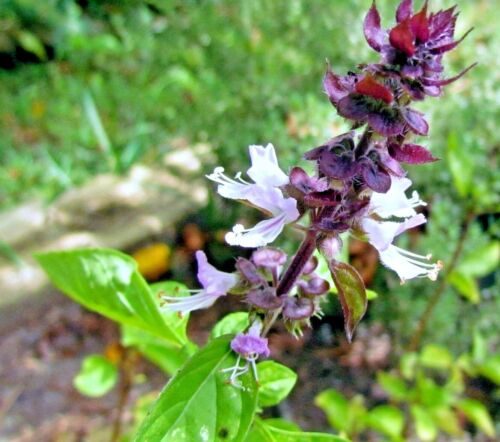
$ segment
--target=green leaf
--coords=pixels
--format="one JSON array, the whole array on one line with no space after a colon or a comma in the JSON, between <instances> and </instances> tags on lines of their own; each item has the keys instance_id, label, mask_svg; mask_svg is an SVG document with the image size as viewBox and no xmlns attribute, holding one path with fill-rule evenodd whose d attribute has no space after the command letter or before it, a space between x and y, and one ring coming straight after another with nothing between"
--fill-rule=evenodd
<instances>
[{"instance_id":1,"label":"green leaf","mask_svg":"<svg viewBox=\"0 0 500 442\"><path fill-rule=\"evenodd\" d=\"M377 380L385 392L393 399L397 401L404 401L408 398L409 394L408 389L404 380L392 374L384 372L379 372L377 375Z\"/></svg>"},{"instance_id":2,"label":"green leaf","mask_svg":"<svg viewBox=\"0 0 500 442\"><path fill-rule=\"evenodd\" d=\"M286 430L280 427L274 426L272 420L266 420L256 419L252 428L252 429L245 442L350 442L346 439L332 435L323 433L319 433L295 431Z\"/></svg>"},{"instance_id":3,"label":"green leaf","mask_svg":"<svg viewBox=\"0 0 500 442\"><path fill-rule=\"evenodd\" d=\"M478 369L480 374L500 386L500 354L496 354L486 359L483 363L479 365Z\"/></svg>"},{"instance_id":4,"label":"green leaf","mask_svg":"<svg viewBox=\"0 0 500 442\"><path fill-rule=\"evenodd\" d=\"M165 442L174 441L179 442L227 440L236 442L244 440L252 422L257 404L257 391L255 382L249 373L241 377L243 388L238 388L227 383L229 373L222 373L221 370L235 365L236 358L230 347L231 336L226 335L215 339L195 354L166 386L155 403L136 435L135 442Z\"/></svg>"},{"instance_id":5,"label":"green leaf","mask_svg":"<svg viewBox=\"0 0 500 442\"><path fill-rule=\"evenodd\" d=\"M461 144L457 135L455 132L451 132L448 137L447 148L447 161L453 180L455 186L460 196L465 198L469 193L473 182L474 172L473 162L471 164L470 158L466 151Z\"/></svg>"},{"instance_id":6,"label":"green leaf","mask_svg":"<svg viewBox=\"0 0 500 442\"><path fill-rule=\"evenodd\" d=\"M185 297L190 296L189 289L184 284L174 281L163 281L150 285L150 289L153 294L154 299L159 299L163 296L166 295L170 297ZM187 336L187 327L189 319L189 314L180 315L176 312L166 310L162 310L161 313L164 320L181 339L184 344L189 344L190 342ZM162 340L165 340L162 335Z\"/></svg>"},{"instance_id":7,"label":"green leaf","mask_svg":"<svg viewBox=\"0 0 500 442\"><path fill-rule=\"evenodd\" d=\"M495 435L495 431L494 424L490 415L486 407L480 402L476 400L467 398L468 399L464 399L457 404L457 408L461 410L466 416L477 428L483 432L489 437L493 438Z\"/></svg>"},{"instance_id":8,"label":"green leaf","mask_svg":"<svg viewBox=\"0 0 500 442\"><path fill-rule=\"evenodd\" d=\"M399 366L401 373L405 379L410 380L414 379L418 361L418 354L414 352L409 353L402 354L400 361Z\"/></svg>"},{"instance_id":9,"label":"green leaf","mask_svg":"<svg viewBox=\"0 0 500 442\"><path fill-rule=\"evenodd\" d=\"M450 407L444 406L446 407L434 407L427 409L430 413L431 412L435 422L440 429L452 435L457 436L461 435L463 432L462 426L456 413Z\"/></svg>"},{"instance_id":10,"label":"green leaf","mask_svg":"<svg viewBox=\"0 0 500 442\"><path fill-rule=\"evenodd\" d=\"M249 326L248 316L248 312L235 312L226 315L220 320L216 323L212 330L210 335L211 339L227 334L236 334L245 330Z\"/></svg>"},{"instance_id":11,"label":"green leaf","mask_svg":"<svg viewBox=\"0 0 500 442\"><path fill-rule=\"evenodd\" d=\"M104 395L110 391L115 385L118 379L118 371L117 367L103 356L101 355L92 355L86 357L83 361L80 371L75 377L73 381L74 386L81 394L92 397L99 397Z\"/></svg>"},{"instance_id":12,"label":"green leaf","mask_svg":"<svg viewBox=\"0 0 500 442\"><path fill-rule=\"evenodd\" d=\"M367 308L367 297L364 284L360 276L354 267L344 263L333 260L329 262L329 267L333 280L338 292L344 316L344 322L347 339L351 342L353 333L357 325L365 313Z\"/></svg>"},{"instance_id":13,"label":"green leaf","mask_svg":"<svg viewBox=\"0 0 500 442\"><path fill-rule=\"evenodd\" d=\"M368 289L366 289L366 292L367 300L370 301L375 299L378 298L378 293L372 290Z\"/></svg>"},{"instance_id":14,"label":"green leaf","mask_svg":"<svg viewBox=\"0 0 500 442\"><path fill-rule=\"evenodd\" d=\"M498 268L498 264L500 260L500 242L496 241L490 241L484 245L473 250L462 259L458 267L459 271L464 274L475 277L483 277L494 271Z\"/></svg>"},{"instance_id":15,"label":"green leaf","mask_svg":"<svg viewBox=\"0 0 500 442\"><path fill-rule=\"evenodd\" d=\"M411 413L414 421L415 429L417 435L420 440L426 442L435 440L438 434L438 430L436 425L431 414L424 408L420 406L416 405L411 405Z\"/></svg>"},{"instance_id":16,"label":"green leaf","mask_svg":"<svg viewBox=\"0 0 500 442\"><path fill-rule=\"evenodd\" d=\"M456 400L453 392L444 387L437 385L433 379L426 377L421 373L417 375L416 384L416 392L418 393L419 403L428 407L441 407L448 406Z\"/></svg>"},{"instance_id":17,"label":"green leaf","mask_svg":"<svg viewBox=\"0 0 500 442\"><path fill-rule=\"evenodd\" d=\"M348 400L340 393L332 389L327 389L319 394L314 401L315 405L322 409L326 415L329 423L333 429L343 432L350 433L349 404Z\"/></svg>"},{"instance_id":18,"label":"green leaf","mask_svg":"<svg viewBox=\"0 0 500 442\"><path fill-rule=\"evenodd\" d=\"M486 340L477 328L474 331L473 337L472 358L475 363L480 363L484 361L488 355L488 346Z\"/></svg>"},{"instance_id":19,"label":"green leaf","mask_svg":"<svg viewBox=\"0 0 500 442\"><path fill-rule=\"evenodd\" d=\"M389 405L379 405L368 412L367 422L370 427L394 439L399 439L402 435L404 427L404 416L401 410Z\"/></svg>"},{"instance_id":20,"label":"green leaf","mask_svg":"<svg viewBox=\"0 0 500 442\"><path fill-rule=\"evenodd\" d=\"M20 45L24 50L33 54L37 56L39 60L43 61L47 60L47 54L44 46L41 40L34 34L28 31L24 30L17 31L17 39Z\"/></svg>"},{"instance_id":21,"label":"green leaf","mask_svg":"<svg viewBox=\"0 0 500 442\"><path fill-rule=\"evenodd\" d=\"M275 405L282 401L290 392L293 388L297 380L297 374L289 368L283 365L273 361L265 361L258 364L257 365L259 383L258 400L259 407L267 407Z\"/></svg>"},{"instance_id":22,"label":"green leaf","mask_svg":"<svg viewBox=\"0 0 500 442\"><path fill-rule=\"evenodd\" d=\"M295 432L299 432L303 431L301 429L296 423L288 421L284 419L280 418L269 418L271 419L266 419L266 424L278 429Z\"/></svg>"},{"instance_id":23,"label":"green leaf","mask_svg":"<svg viewBox=\"0 0 500 442\"><path fill-rule=\"evenodd\" d=\"M479 303L481 297L478 284L476 280L473 276L463 273L456 269L449 274L448 278L448 282L456 288L461 295L471 302L475 304Z\"/></svg>"},{"instance_id":24,"label":"green leaf","mask_svg":"<svg viewBox=\"0 0 500 442\"><path fill-rule=\"evenodd\" d=\"M106 249L78 249L74 250L44 253L36 255L38 261L56 287L73 299L86 307L120 323L137 327L178 345L182 345L186 343L185 334L179 332L181 319L174 315L162 315L157 302L150 288L138 271L136 262L130 257L117 251ZM165 318L169 319L173 324L167 322Z\"/></svg>"},{"instance_id":25,"label":"green leaf","mask_svg":"<svg viewBox=\"0 0 500 442\"><path fill-rule=\"evenodd\" d=\"M437 345L433 344L429 344L424 347L421 352L419 360L421 365L425 367L437 369L448 369L453 362L453 358L449 351L444 347Z\"/></svg>"},{"instance_id":26,"label":"green leaf","mask_svg":"<svg viewBox=\"0 0 500 442\"><path fill-rule=\"evenodd\" d=\"M181 348L165 340L159 338L143 330L130 326L122 325L122 344L125 346L130 346L134 347L149 360L161 368L165 372L171 375L177 371L196 351L197 347L194 343L188 342Z\"/></svg>"}]
</instances>

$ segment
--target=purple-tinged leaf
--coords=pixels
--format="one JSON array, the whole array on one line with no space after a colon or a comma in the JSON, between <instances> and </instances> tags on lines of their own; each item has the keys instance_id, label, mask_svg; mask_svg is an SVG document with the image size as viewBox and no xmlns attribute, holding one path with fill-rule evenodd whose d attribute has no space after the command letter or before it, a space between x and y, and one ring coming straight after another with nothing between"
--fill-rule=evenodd
<instances>
[{"instance_id":1,"label":"purple-tinged leaf","mask_svg":"<svg viewBox=\"0 0 500 442\"><path fill-rule=\"evenodd\" d=\"M390 30L389 36L389 40L392 46L406 54L408 56L413 56L416 50L414 42L414 36L411 30L409 21L410 20L406 19Z\"/></svg>"},{"instance_id":2,"label":"purple-tinged leaf","mask_svg":"<svg viewBox=\"0 0 500 442\"><path fill-rule=\"evenodd\" d=\"M327 190L329 186L328 180L324 178L310 177L302 168L298 167L293 167L289 175L290 177L290 183L297 189L303 193L320 192Z\"/></svg>"},{"instance_id":3,"label":"purple-tinged leaf","mask_svg":"<svg viewBox=\"0 0 500 442\"><path fill-rule=\"evenodd\" d=\"M335 285L337 289L343 312L346 335L349 342L351 342L354 330L365 313L367 308L367 298L364 283L355 268L345 263L331 260L328 264Z\"/></svg>"},{"instance_id":4,"label":"purple-tinged leaf","mask_svg":"<svg viewBox=\"0 0 500 442\"><path fill-rule=\"evenodd\" d=\"M348 95L349 91L341 81L341 77L335 74L328 68L323 80L323 85L324 89L330 100L333 105L336 105L336 103L347 95Z\"/></svg>"},{"instance_id":5,"label":"purple-tinged leaf","mask_svg":"<svg viewBox=\"0 0 500 442\"><path fill-rule=\"evenodd\" d=\"M386 147L382 148L376 148L379 155L379 164L387 171L396 176L402 177L406 175L406 171L402 167L397 160L390 155Z\"/></svg>"},{"instance_id":6,"label":"purple-tinged leaf","mask_svg":"<svg viewBox=\"0 0 500 442\"><path fill-rule=\"evenodd\" d=\"M268 287L261 290L251 290L248 294L246 298L246 302L254 306L263 310L275 310L283 306L283 299L277 296L274 288Z\"/></svg>"},{"instance_id":7,"label":"purple-tinged leaf","mask_svg":"<svg viewBox=\"0 0 500 442\"><path fill-rule=\"evenodd\" d=\"M434 86L424 86L423 91L424 89L425 94L432 97L438 97L440 96L442 92L440 87Z\"/></svg>"},{"instance_id":8,"label":"purple-tinged leaf","mask_svg":"<svg viewBox=\"0 0 500 442\"><path fill-rule=\"evenodd\" d=\"M406 77L413 78L420 78L423 74L423 70L422 66L418 65L413 66L411 65L404 65L401 70L401 73Z\"/></svg>"},{"instance_id":9,"label":"purple-tinged leaf","mask_svg":"<svg viewBox=\"0 0 500 442\"><path fill-rule=\"evenodd\" d=\"M386 193L389 189L391 185L391 179L389 174L382 168L376 164L370 161L367 161L362 164L361 168L361 172L364 180L367 186L371 189L378 193Z\"/></svg>"},{"instance_id":10,"label":"purple-tinged leaf","mask_svg":"<svg viewBox=\"0 0 500 442\"><path fill-rule=\"evenodd\" d=\"M451 50L452 50L460 44L467 36L471 31L472 33L473 28L471 28L458 40L454 41L452 40L445 43L439 44L429 47L430 52L434 54L442 54Z\"/></svg>"},{"instance_id":11,"label":"purple-tinged leaf","mask_svg":"<svg viewBox=\"0 0 500 442\"><path fill-rule=\"evenodd\" d=\"M397 114L392 112L386 109L381 109L380 111L371 113L368 117L368 122L371 127L378 133L383 136L394 136L398 135L402 133L404 129L404 124Z\"/></svg>"},{"instance_id":12,"label":"purple-tinged leaf","mask_svg":"<svg viewBox=\"0 0 500 442\"><path fill-rule=\"evenodd\" d=\"M399 23L411 17L413 10L412 0L402 0L397 9L396 15L396 19L398 23Z\"/></svg>"},{"instance_id":13,"label":"purple-tinged leaf","mask_svg":"<svg viewBox=\"0 0 500 442\"><path fill-rule=\"evenodd\" d=\"M385 33L383 29L382 31L380 16L376 6L375 2L373 2L371 7L368 12L364 20L364 34L366 39L368 43L374 50L379 51L383 45L385 40Z\"/></svg>"},{"instance_id":14,"label":"purple-tinged leaf","mask_svg":"<svg viewBox=\"0 0 500 442\"><path fill-rule=\"evenodd\" d=\"M310 317L314 314L314 303L311 299L307 298L298 298L294 296L290 296L284 295L284 305L282 314L285 318L293 320L299 320L306 319Z\"/></svg>"},{"instance_id":15,"label":"purple-tinged leaf","mask_svg":"<svg viewBox=\"0 0 500 442\"><path fill-rule=\"evenodd\" d=\"M336 191L331 189L324 192L315 192L308 194L304 197L304 202L307 206L311 207L315 207L336 206L340 204L341 200L341 195Z\"/></svg>"},{"instance_id":16,"label":"purple-tinged leaf","mask_svg":"<svg viewBox=\"0 0 500 442\"><path fill-rule=\"evenodd\" d=\"M316 160L320 159L322 153L328 151L332 148L337 146L341 147L346 148L344 141L348 140L346 143L352 147L355 145L353 143L354 131L349 131L333 138L324 144L305 153L303 158L307 160Z\"/></svg>"},{"instance_id":17,"label":"purple-tinged leaf","mask_svg":"<svg viewBox=\"0 0 500 442\"><path fill-rule=\"evenodd\" d=\"M318 222L314 224L314 227L324 232L329 233L335 232L336 233L341 233L349 230L350 226L344 222L334 221L327 219L323 219Z\"/></svg>"},{"instance_id":18,"label":"purple-tinged leaf","mask_svg":"<svg viewBox=\"0 0 500 442\"><path fill-rule=\"evenodd\" d=\"M459 79L460 78L477 65L477 63L474 63L453 77L445 79L436 79L424 78L422 79L422 83L427 86L439 86L437 87L445 86Z\"/></svg>"},{"instance_id":19,"label":"purple-tinged leaf","mask_svg":"<svg viewBox=\"0 0 500 442\"><path fill-rule=\"evenodd\" d=\"M337 104L337 110L340 116L347 118L360 121L364 121L368 115L369 111L365 98L361 95L351 94L340 100Z\"/></svg>"},{"instance_id":20,"label":"purple-tinged leaf","mask_svg":"<svg viewBox=\"0 0 500 442\"><path fill-rule=\"evenodd\" d=\"M433 156L431 152L424 147L419 145L413 144L394 145L396 144L390 146L389 150L392 157L397 160L405 163L412 164L423 164L437 161L440 159Z\"/></svg>"},{"instance_id":21,"label":"purple-tinged leaf","mask_svg":"<svg viewBox=\"0 0 500 442\"><path fill-rule=\"evenodd\" d=\"M440 11L431 15L429 19L430 31L430 39L436 39L445 36L452 38L454 33L456 19L458 14L455 14L456 5L446 10Z\"/></svg>"},{"instance_id":22,"label":"purple-tinged leaf","mask_svg":"<svg viewBox=\"0 0 500 442\"><path fill-rule=\"evenodd\" d=\"M357 83L355 87L355 91L363 95L369 96L375 99L385 101L388 105L392 102L394 98L392 92L386 87L378 82L370 75L366 75L362 80Z\"/></svg>"},{"instance_id":23,"label":"purple-tinged leaf","mask_svg":"<svg viewBox=\"0 0 500 442\"><path fill-rule=\"evenodd\" d=\"M428 41L430 33L429 22L427 16L427 1L426 1L421 11L413 16L410 20L410 27L412 32L419 41L419 42L424 43Z\"/></svg>"},{"instance_id":24,"label":"purple-tinged leaf","mask_svg":"<svg viewBox=\"0 0 500 442\"><path fill-rule=\"evenodd\" d=\"M318 163L319 169L323 174L329 177L342 180L352 178L355 174L357 169L356 164L351 156L346 155L340 156L330 152L324 152L321 157Z\"/></svg>"},{"instance_id":25,"label":"purple-tinged leaf","mask_svg":"<svg viewBox=\"0 0 500 442\"><path fill-rule=\"evenodd\" d=\"M422 113L419 112L407 107L403 107L405 108L401 108L401 114L409 127L416 134L425 136L428 134L429 126Z\"/></svg>"}]
</instances>

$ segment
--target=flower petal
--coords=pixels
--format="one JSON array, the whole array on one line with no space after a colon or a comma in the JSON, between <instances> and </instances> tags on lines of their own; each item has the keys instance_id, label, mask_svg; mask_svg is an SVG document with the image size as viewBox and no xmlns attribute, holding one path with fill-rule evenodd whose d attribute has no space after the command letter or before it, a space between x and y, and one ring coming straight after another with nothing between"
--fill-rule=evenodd
<instances>
[{"instance_id":1,"label":"flower petal","mask_svg":"<svg viewBox=\"0 0 500 442\"><path fill-rule=\"evenodd\" d=\"M439 271L442 267L442 265L439 261L434 264L428 264L426 261L431 257L426 257L413 254L395 246L391 245L385 250L379 253L381 261L385 266L395 271L403 282L408 279L412 279L416 277L425 276L432 280L436 280Z\"/></svg>"},{"instance_id":2,"label":"flower petal","mask_svg":"<svg viewBox=\"0 0 500 442\"><path fill-rule=\"evenodd\" d=\"M203 251L200 250L196 252L196 256L198 268L197 278L202 285L206 292L215 295L226 294L230 289L236 285L238 281L238 277L232 273L228 273L217 270L215 267L208 263L207 257Z\"/></svg>"},{"instance_id":3,"label":"flower petal","mask_svg":"<svg viewBox=\"0 0 500 442\"><path fill-rule=\"evenodd\" d=\"M202 309L207 308L213 305L218 298L224 294L212 294L205 291L201 291L195 295L180 298L178 297L173 298L167 297L161 298L167 301L163 308L169 311L177 311L186 314L194 310Z\"/></svg>"},{"instance_id":4,"label":"flower petal","mask_svg":"<svg viewBox=\"0 0 500 442\"><path fill-rule=\"evenodd\" d=\"M236 225L233 229L233 231L226 234L225 239L228 244L242 247L253 248L261 247L274 241L281 232L287 221L286 213L282 213L282 214L260 222L252 228L246 229L240 225Z\"/></svg>"},{"instance_id":5,"label":"flower petal","mask_svg":"<svg viewBox=\"0 0 500 442\"><path fill-rule=\"evenodd\" d=\"M382 218L388 218L392 216L401 217L410 217L416 214L414 207L426 204L419 199L418 193L414 192L411 198L407 198L405 191L411 186L411 182L408 178L391 176L391 187L387 193L380 193L374 192L370 199L370 211Z\"/></svg>"},{"instance_id":6,"label":"flower petal","mask_svg":"<svg viewBox=\"0 0 500 442\"><path fill-rule=\"evenodd\" d=\"M263 186L278 187L288 184L289 180L288 176L279 168L274 146L270 143L265 146L253 145L249 146L249 150L252 166L248 169L247 173L253 180L256 183Z\"/></svg>"}]
</instances>

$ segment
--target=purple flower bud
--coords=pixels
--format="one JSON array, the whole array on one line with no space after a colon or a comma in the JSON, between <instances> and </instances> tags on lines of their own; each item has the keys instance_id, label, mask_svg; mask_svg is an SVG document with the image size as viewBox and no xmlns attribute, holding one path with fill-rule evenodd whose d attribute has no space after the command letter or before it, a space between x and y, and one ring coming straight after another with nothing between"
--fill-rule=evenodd
<instances>
[{"instance_id":1,"label":"purple flower bud","mask_svg":"<svg viewBox=\"0 0 500 442\"><path fill-rule=\"evenodd\" d=\"M267 357L271 354L268 345L268 339L260 337L260 330L261 326L260 323L254 323L246 333L240 333L236 335L231 342L231 349L246 359L254 359L260 356Z\"/></svg>"},{"instance_id":2,"label":"purple flower bud","mask_svg":"<svg viewBox=\"0 0 500 442\"><path fill-rule=\"evenodd\" d=\"M326 236L321 238L318 242L318 248L320 252L325 258L327 261L331 261L333 259L341 252L343 244L341 239L337 236Z\"/></svg>"},{"instance_id":3,"label":"purple flower bud","mask_svg":"<svg viewBox=\"0 0 500 442\"><path fill-rule=\"evenodd\" d=\"M251 259L254 264L259 267L263 267L270 270L274 269L281 266L286 263L287 255L279 249L269 248L261 248L253 252Z\"/></svg>"},{"instance_id":4,"label":"purple flower bud","mask_svg":"<svg viewBox=\"0 0 500 442\"><path fill-rule=\"evenodd\" d=\"M246 301L250 304L260 309L268 311L275 310L279 308L283 305L283 299L276 295L276 288L268 287L263 289L256 289L252 290L247 294Z\"/></svg>"},{"instance_id":5,"label":"purple flower bud","mask_svg":"<svg viewBox=\"0 0 500 442\"><path fill-rule=\"evenodd\" d=\"M319 259L315 256L312 256L307 262L302 271L303 276L304 275L308 275L312 273L317 267L319 263L318 260Z\"/></svg>"},{"instance_id":6,"label":"purple flower bud","mask_svg":"<svg viewBox=\"0 0 500 442\"><path fill-rule=\"evenodd\" d=\"M307 280L299 280L297 284L300 293L306 296L319 296L327 293L330 287L328 281L314 275L311 279Z\"/></svg>"},{"instance_id":7,"label":"purple flower bud","mask_svg":"<svg viewBox=\"0 0 500 442\"><path fill-rule=\"evenodd\" d=\"M292 297L287 296L284 302L284 306L282 314L285 318L293 320L301 320L306 319L310 317L314 314L315 308L314 302L308 298L300 298L292 296Z\"/></svg>"},{"instance_id":8,"label":"purple flower bud","mask_svg":"<svg viewBox=\"0 0 500 442\"><path fill-rule=\"evenodd\" d=\"M246 280L252 285L259 285L265 282L263 277L259 274L258 270L254 264L250 261L244 258L239 257L236 262L236 267Z\"/></svg>"}]
</instances>

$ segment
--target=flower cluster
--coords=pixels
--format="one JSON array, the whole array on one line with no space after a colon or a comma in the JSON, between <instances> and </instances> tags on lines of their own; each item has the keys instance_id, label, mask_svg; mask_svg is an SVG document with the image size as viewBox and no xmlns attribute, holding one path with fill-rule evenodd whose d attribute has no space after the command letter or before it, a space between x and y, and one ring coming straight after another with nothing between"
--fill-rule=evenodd
<instances>
[{"instance_id":1,"label":"flower cluster","mask_svg":"<svg viewBox=\"0 0 500 442\"><path fill-rule=\"evenodd\" d=\"M345 278L339 278L339 272L347 273L360 298L366 299L362 281L354 268L336 260L342 246L340 234L345 232L358 239L369 242L378 251L382 264L396 272L402 282L420 276L435 281L443 264L431 261L431 255L419 255L394 245L397 236L426 222L425 215L414 210L425 205L416 191L406 194L411 184L401 163L422 164L438 160L426 148L409 141L409 136L426 136L430 128L423 114L410 106L412 102L440 95L443 87L461 77L470 67L453 78L443 79L443 55L456 47L464 39L454 40L454 31L457 15L454 8L428 14L426 1L419 12L413 12L412 0L402 0L396 12L396 24L389 30L382 29L375 2L370 8L364 22L364 34L369 45L381 55L378 63L359 65L359 71L339 76L328 66L323 82L325 92L338 114L352 122L352 129L304 153L304 159L314 163L314 174L308 174L302 167L294 166L287 175L279 166L273 145L261 146L252 145L249 149L251 167L247 170L248 180L238 173L231 179L220 166L206 177L218 184L217 192L225 198L243 201L264 213L268 217L249 229L238 223L225 237L229 245L256 249L249 258L236 258L234 273L224 273L211 266L203 252L197 252L198 278L203 288L188 298L165 297L166 308L183 313L212 305L216 299L229 293L240 296L247 305L252 324L247 332L238 334L230 346L238 356L236 365L229 369L232 383L251 367L256 376L255 360L269 355L266 334L279 317L293 334L300 334L302 327L310 325L310 317L321 315L321 302L331 288L329 282L314 273L319 261L314 255L316 248L327 261L344 310L348 338L364 311L356 312L357 318L353 319L348 301L342 298ZM305 239L291 260L281 250L265 247L280 235L287 224L305 231Z\"/></svg>"}]
</instances>

